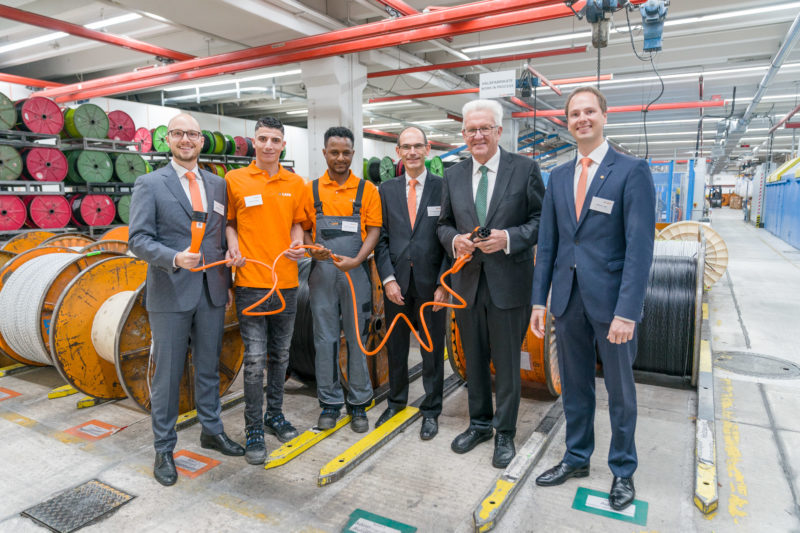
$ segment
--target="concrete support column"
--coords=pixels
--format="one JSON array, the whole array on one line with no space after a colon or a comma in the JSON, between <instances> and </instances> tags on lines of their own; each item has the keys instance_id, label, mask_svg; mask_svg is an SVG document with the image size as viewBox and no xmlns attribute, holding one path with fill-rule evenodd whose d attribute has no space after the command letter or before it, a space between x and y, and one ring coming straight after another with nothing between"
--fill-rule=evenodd
<instances>
[{"instance_id":1,"label":"concrete support column","mask_svg":"<svg viewBox=\"0 0 800 533\"><path fill-rule=\"evenodd\" d=\"M511 117L508 109L504 109L504 116L502 125L503 131L499 145L505 150L511 153L517 153L518 149L518 144L517 140L519 136L519 121Z\"/></svg>"},{"instance_id":2,"label":"concrete support column","mask_svg":"<svg viewBox=\"0 0 800 533\"><path fill-rule=\"evenodd\" d=\"M355 54L343 57L333 57L303 62L301 66L303 81L306 85L308 106L308 179L317 179L328 169L322 153L325 131L331 126L343 126L352 130L355 137L354 148L355 152L352 167L354 173L360 177L363 172L363 148L362 93L366 85L366 67L358 62Z\"/></svg>"}]
</instances>

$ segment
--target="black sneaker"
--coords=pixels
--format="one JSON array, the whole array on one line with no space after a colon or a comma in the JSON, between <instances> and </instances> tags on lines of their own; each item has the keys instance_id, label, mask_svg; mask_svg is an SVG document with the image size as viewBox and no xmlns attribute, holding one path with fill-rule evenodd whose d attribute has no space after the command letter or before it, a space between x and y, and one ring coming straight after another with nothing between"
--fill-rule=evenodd
<instances>
[{"instance_id":1,"label":"black sneaker","mask_svg":"<svg viewBox=\"0 0 800 533\"><path fill-rule=\"evenodd\" d=\"M341 410L329 407L324 407L319 417L317 427L323 430L331 429L336 426L336 422L340 415L340 411Z\"/></svg>"},{"instance_id":2,"label":"black sneaker","mask_svg":"<svg viewBox=\"0 0 800 533\"><path fill-rule=\"evenodd\" d=\"M269 418L265 414L264 423L266 431L276 436L280 442L284 443L298 436L298 432L289 421L286 420L283 414L279 414Z\"/></svg>"},{"instance_id":3,"label":"black sneaker","mask_svg":"<svg viewBox=\"0 0 800 533\"><path fill-rule=\"evenodd\" d=\"M367 432L369 428L369 424L365 410L363 407L352 407L351 412L351 421L350 425L352 430L357 433L362 433Z\"/></svg>"},{"instance_id":4,"label":"black sneaker","mask_svg":"<svg viewBox=\"0 0 800 533\"><path fill-rule=\"evenodd\" d=\"M246 428L245 430L247 441L246 439L245 458L249 464L258 465L264 464L266 457L266 448L263 429L259 428Z\"/></svg>"}]
</instances>

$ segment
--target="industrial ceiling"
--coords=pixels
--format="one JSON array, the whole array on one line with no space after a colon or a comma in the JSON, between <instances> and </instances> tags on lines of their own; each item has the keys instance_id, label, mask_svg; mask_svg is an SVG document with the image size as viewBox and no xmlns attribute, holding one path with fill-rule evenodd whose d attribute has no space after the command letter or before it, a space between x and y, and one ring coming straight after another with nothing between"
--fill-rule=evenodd
<instances>
[{"instance_id":1,"label":"industrial ceiling","mask_svg":"<svg viewBox=\"0 0 800 533\"><path fill-rule=\"evenodd\" d=\"M114 75L130 80L151 68L278 43L235 69L230 62L192 74L191 79L167 84L140 82L134 90L119 82L103 89L103 95L246 118L274 114L286 123L304 126L307 107L300 61L333 54L356 53L370 74L364 96L364 128L396 133L405 123L420 123L436 141L460 146L460 123L452 118L476 94L463 91L478 87L480 73L514 69L521 75L528 64L549 81L598 75L598 50L591 46L591 27L560 2L544 0L486 0L469 5L446 0L433 7L420 0L118 0L9 0L0 5L0 73L61 84L84 83ZM599 52L600 85L611 106L636 106L637 111L609 113L607 136L620 147L637 155L658 159L709 158L715 171L738 169L752 158L781 160L798 145L797 129L779 126L771 139L768 130L799 105L800 51L794 44L800 34L800 2L707 0L700 2L671 0L663 29L663 50L652 55L642 52L641 16L638 10L614 12L608 45ZM571 152L559 149L572 139L564 128L538 115L521 119L519 134L542 132L528 141L542 141L529 146L547 168ZM563 96L542 85L533 97L505 105L508 112L561 109L572 84L558 84ZM508 56L515 59L461 67L378 76L374 73ZM284 59L268 58L311 36L320 36ZM46 21L52 20L94 30L88 38ZM61 101L101 94L75 89ZM329 45L327 33L337 31L348 39ZM115 44L99 41L96 32L121 39ZM449 8L464 6L458 19L451 23ZM645 127L641 108L652 102ZM141 51L117 45L146 44ZM431 24L433 16L448 20L447 24ZM701 100L714 107L687 107ZM392 96L408 96L402 100L384 101ZM583 0L571 6L580 11Z\"/></svg>"}]
</instances>

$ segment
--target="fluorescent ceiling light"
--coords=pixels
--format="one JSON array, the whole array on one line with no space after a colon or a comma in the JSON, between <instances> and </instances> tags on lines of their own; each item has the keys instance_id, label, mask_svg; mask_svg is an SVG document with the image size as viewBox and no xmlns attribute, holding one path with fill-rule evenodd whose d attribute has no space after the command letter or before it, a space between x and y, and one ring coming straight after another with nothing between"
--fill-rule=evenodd
<instances>
[{"instance_id":1,"label":"fluorescent ceiling light","mask_svg":"<svg viewBox=\"0 0 800 533\"><path fill-rule=\"evenodd\" d=\"M393 123L371 124L364 124L363 127L366 128L393 128L402 126L403 125L399 122L391 122Z\"/></svg>"},{"instance_id":2,"label":"fluorescent ceiling light","mask_svg":"<svg viewBox=\"0 0 800 533\"><path fill-rule=\"evenodd\" d=\"M69 34L62 32L52 32L41 36L10 44L0 47L0 54L40 44L67 37ZM128 14L99 21L83 25L88 29L95 29L104 28L141 18L142 16L135 13Z\"/></svg>"},{"instance_id":3,"label":"fluorescent ceiling light","mask_svg":"<svg viewBox=\"0 0 800 533\"><path fill-rule=\"evenodd\" d=\"M191 90L208 87L232 84L267 79L282 77L298 74L302 72L299 68L295 70L285 71L241 78L234 78L198 84L193 84L183 85L162 89L166 92L169 92L185 90Z\"/></svg>"},{"instance_id":4,"label":"fluorescent ceiling light","mask_svg":"<svg viewBox=\"0 0 800 533\"><path fill-rule=\"evenodd\" d=\"M300 109L302 110L298 110L290 111L286 112L287 115L297 115L306 114L308 113L308 109Z\"/></svg>"},{"instance_id":5,"label":"fluorescent ceiling light","mask_svg":"<svg viewBox=\"0 0 800 533\"><path fill-rule=\"evenodd\" d=\"M415 124L423 125L434 124L440 124L442 123L457 122L453 120L448 118L443 119L427 120L412 122Z\"/></svg>"},{"instance_id":6,"label":"fluorescent ceiling light","mask_svg":"<svg viewBox=\"0 0 800 533\"><path fill-rule=\"evenodd\" d=\"M399 100L388 102L367 103L363 104L363 108L371 108L396 105L418 105L418 103L413 101L409 99L405 99L403 100Z\"/></svg>"},{"instance_id":7,"label":"fluorescent ceiling light","mask_svg":"<svg viewBox=\"0 0 800 533\"><path fill-rule=\"evenodd\" d=\"M698 123L700 119L674 119L672 120L647 121L647 125L677 124L684 123ZM643 121L635 121L637 122L617 123L608 123L603 127L606 129L616 127L620 127L639 126L643 125ZM703 122L716 121L723 120L720 118L706 118Z\"/></svg>"},{"instance_id":8,"label":"fluorescent ceiling light","mask_svg":"<svg viewBox=\"0 0 800 533\"><path fill-rule=\"evenodd\" d=\"M660 133L652 132L648 132L647 136L684 136L689 135L696 136L697 131L689 131L685 132L666 132ZM607 136L613 139L626 138L632 138L643 137L645 133L641 133L631 134L610 134ZM708 130L709 131L704 131L704 135L716 135L716 131Z\"/></svg>"},{"instance_id":9,"label":"fluorescent ceiling light","mask_svg":"<svg viewBox=\"0 0 800 533\"><path fill-rule=\"evenodd\" d=\"M695 140L670 140L668 141L649 141L647 144L651 145L656 144L667 144L690 143L695 143ZM632 143L631 142L625 143L619 143L623 146L641 145L645 144L644 139L640 142Z\"/></svg>"},{"instance_id":10,"label":"fluorescent ceiling light","mask_svg":"<svg viewBox=\"0 0 800 533\"><path fill-rule=\"evenodd\" d=\"M262 87L245 87L247 88L233 89L229 89L204 93L184 95L169 98L165 99L169 101L190 100L194 100L198 98L202 99L208 97L239 92L263 92L267 90Z\"/></svg>"},{"instance_id":11,"label":"fluorescent ceiling light","mask_svg":"<svg viewBox=\"0 0 800 533\"><path fill-rule=\"evenodd\" d=\"M577 32L552 36L517 41L464 48L461 52L468 53L526 46L538 44L591 37L592 31L586 32Z\"/></svg>"}]
</instances>

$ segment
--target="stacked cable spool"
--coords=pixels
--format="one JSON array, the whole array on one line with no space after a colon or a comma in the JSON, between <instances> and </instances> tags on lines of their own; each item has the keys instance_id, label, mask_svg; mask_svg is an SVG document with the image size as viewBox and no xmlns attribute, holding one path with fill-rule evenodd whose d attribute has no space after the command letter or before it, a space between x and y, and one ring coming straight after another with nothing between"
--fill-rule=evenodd
<instances>
[{"instance_id":1,"label":"stacked cable spool","mask_svg":"<svg viewBox=\"0 0 800 533\"><path fill-rule=\"evenodd\" d=\"M28 232L12 239L3 247L13 249L0 270L0 355L31 366L54 366L68 384L87 395L102 399L132 398L143 410L149 410L149 381L153 369L149 361L150 345L150 329L143 301L147 264L126 254L127 228L121 227L107 231L103 240L94 242L80 234L49 235L45 232ZM220 395L225 393L237 375L243 359L243 348L234 308L227 310L220 365L221 377ZM180 394L181 413L193 409L193 370L189 356Z\"/></svg>"}]
</instances>

